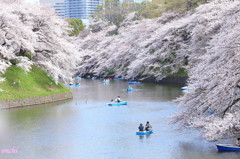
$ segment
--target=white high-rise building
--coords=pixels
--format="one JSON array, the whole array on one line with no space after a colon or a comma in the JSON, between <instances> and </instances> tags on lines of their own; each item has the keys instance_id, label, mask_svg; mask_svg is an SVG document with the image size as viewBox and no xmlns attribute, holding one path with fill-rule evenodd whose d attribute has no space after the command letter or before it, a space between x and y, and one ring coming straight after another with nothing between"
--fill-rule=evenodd
<instances>
[{"instance_id":1,"label":"white high-rise building","mask_svg":"<svg viewBox=\"0 0 240 159\"><path fill-rule=\"evenodd\" d=\"M89 16L95 12L96 8L100 5L102 5L102 1L104 0L40 0L40 3L43 4L48 4L52 6L55 10L58 16L59 15L61 17L66 19L75 18L83 20L84 23L88 25L89 21Z\"/></svg>"},{"instance_id":2,"label":"white high-rise building","mask_svg":"<svg viewBox=\"0 0 240 159\"><path fill-rule=\"evenodd\" d=\"M88 19L90 15L94 13L97 7L97 6L102 5L102 0L65 0L66 18L71 18L84 19Z\"/></svg>"}]
</instances>

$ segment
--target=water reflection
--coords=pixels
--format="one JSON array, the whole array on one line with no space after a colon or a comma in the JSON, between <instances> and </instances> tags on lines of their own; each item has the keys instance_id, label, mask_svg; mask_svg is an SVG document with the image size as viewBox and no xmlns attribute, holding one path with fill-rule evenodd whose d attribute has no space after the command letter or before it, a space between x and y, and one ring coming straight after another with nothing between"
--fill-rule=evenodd
<instances>
[{"instance_id":1,"label":"water reflection","mask_svg":"<svg viewBox=\"0 0 240 159\"><path fill-rule=\"evenodd\" d=\"M150 138L151 134L147 134L146 137L147 139Z\"/></svg>"},{"instance_id":2,"label":"water reflection","mask_svg":"<svg viewBox=\"0 0 240 159\"><path fill-rule=\"evenodd\" d=\"M149 139L151 135L152 134L148 134L144 135L136 135L139 136L139 139L142 140L145 138L145 139Z\"/></svg>"},{"instance_id":3,"label":"water reflection","mask_svg":"<svg viewBox=\"0 0 240 159\"><path fill-rule=\"evenodd\" d=\"M144 137L144 135L138 135L140 140L142 140Z\"/></svg>"}]
</instances>

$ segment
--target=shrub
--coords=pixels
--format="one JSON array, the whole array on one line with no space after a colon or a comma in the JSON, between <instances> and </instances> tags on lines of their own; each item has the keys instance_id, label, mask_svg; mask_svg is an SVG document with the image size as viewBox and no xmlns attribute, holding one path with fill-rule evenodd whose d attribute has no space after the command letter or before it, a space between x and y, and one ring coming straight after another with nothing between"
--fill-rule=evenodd
<instances>
[{"instance_id":1,"label":"shrub","mask_svg":"<svg viewBox=\"0 0 240 159\"><path fill-rule=\"evenodd\" d=\"M78 36L81 30L82 31L84 30L86 26L83 24L82 20L74 18L68 20L69 25L69 29L70 27L71 29L69 32L69 36Z\"/></svg>"},{"instance_id":2,"label":"shrub","mask_svg":"<svg viewBox=\"0 0 240 159\"><path fill-rule=\"evenodd\" d=\"M21 51L15 55L19 56L23 56L26 57L30 60L34 59L33 58L32 53L23 51Z\"/></svg>"},{"instance_id":3,"label":"shrub","mask_svg":"<svg viewBox=\"0 0 240 159\"><path fill-rule=\"evenodd\" d=\"M26 52L25 54L24 52L24 56L28 57L31 61L33 58L32 54L30 52Z\"/></svg>"},{"instance_id":4,"label":"shrub","mask_svg":"<svg viewBox=\"0 0 240 159\"><path fill-rule=\"evenodd\" d=\"M16 59L11 59L9 60L12 65L16 65L20 62Z\"/></svg>"}]
</instances>

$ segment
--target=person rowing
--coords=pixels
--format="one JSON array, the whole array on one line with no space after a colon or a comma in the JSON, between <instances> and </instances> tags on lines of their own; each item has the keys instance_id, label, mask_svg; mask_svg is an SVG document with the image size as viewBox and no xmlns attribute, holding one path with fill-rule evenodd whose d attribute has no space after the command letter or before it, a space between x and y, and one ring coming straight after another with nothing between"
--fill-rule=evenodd
<instances>
[{"instance_id":1,"label":"person rowing","mask_svg":"<svg viewBox=\"0 0 240 159\"><path fill-rule=\"evenodd\" d=\"M141 122L138 128L140 132L141 130L141 132L144 131L144 127L142 123Z\"/></svg>"},{"instance_id":2,"label":"person rowing","mask_svg":"<svg viewBox=\"0 0 240 159\"><path fill-rule=\"evenodd\" d=\"M111 104L114 104L115 103L113 99L111 100Z\"/></svg>"},{"instance_id":3,"label":"person rowing","mask_svg":"<svg viewBox=\"0 0 240 159\"><path fill-rule=\"evenodd\" d=\"M237 138L236 142L236 146L240 147L240 138Z\"/></svg>"},{"instance_id":4,"label":"person rowing","mask_svg":"<svg viewBox=\"0 0 240 159\"><path fill-rule=\"evenodd\" d=\"M148 131L152 130L152 126L150 124L148 120L145 127L146 132L147 131Z\"/></svg>"},{"instance_id":5,"label":"person rowing","mask_svg":"<svg viewBox=\"0 0 240 159\"><path fill-rule=\"evenodd\" d=\"M120 96L118 96L115 101L120 103L121 101L121 100Z\"/></svg>"}]
</instances>

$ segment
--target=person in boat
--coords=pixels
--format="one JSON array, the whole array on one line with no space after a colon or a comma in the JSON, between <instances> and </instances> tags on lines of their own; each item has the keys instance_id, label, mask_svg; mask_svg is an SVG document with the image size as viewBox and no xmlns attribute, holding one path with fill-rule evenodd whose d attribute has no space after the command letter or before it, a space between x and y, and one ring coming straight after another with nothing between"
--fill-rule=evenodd
<instances>
[{"instance_id":1,"label":"person in boat","mask_svg":"<svg viewBox=\"0 0 240 159\"><path fill-rule=\"evenodd\" d=\"M114 104L114 100L112 98L111 103L112 104Z\"/></svg>"},{"instance_id":2,"label":"person in boat","mask_svg":"<svg viewBox=\"0 0 240 159\"><path fill-rule=\"evenodd\" d=\"M145 127L146 132L147 131L148 131L152 130L152 126L150 124L148 120Z\"/></svg>"},{"instance_id":3,"label":"person in boat","mask_svg":"<svg viewBox=\"0 0 240 159\"><path fill-rule=\"evenodd\" d=\"M121 99L119 95L116 99L116 102L121 102Z\"/></svg>"},{"instance_id":4,"label":"person in boat","mask_svg":"<svg viewBox=\"0 0 240 159\"><path fill-rule=\"evenodd\" d=\"M74 77L71 77L70 79L70 83L68 84L73 84L74 82Z\"/></svg>"},{"instance_id":5,"label":"person in boat","mask_svg":"<svg viewBox=\"0 0 240 159\"><path fill-rule=\"evenodd\" d=\"M240 138L237 138L236 142L236 146L240 147Z\"/></svg>"},{"instance_id":6,"label":"person in boat","mask_svg":"<svg viewBox=\"0 0 240 159\"><path fill-rule=\"evenodd\" d=\"M140 123L139 128L138 126L139 131L144 131L144 127L142 123Z\"/></svg>"},{"instance_id":7,"label":"person in boat","mask_svg":"<svg viewBox=\"0 0 240 159\"><path fill-rule=\"evenodd\" d=\"M128 89L133 89L129 84Z\"/></svg>"}]
</instances>

